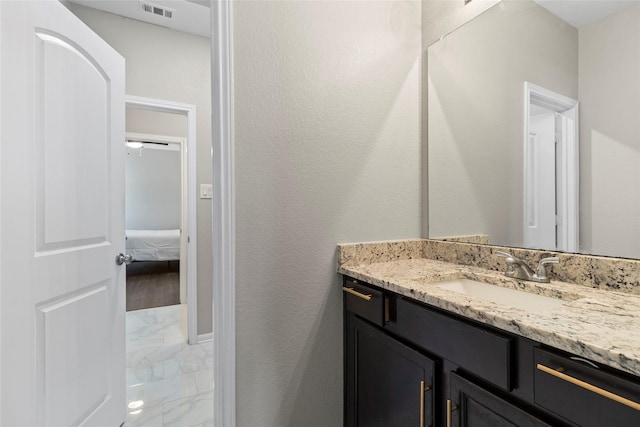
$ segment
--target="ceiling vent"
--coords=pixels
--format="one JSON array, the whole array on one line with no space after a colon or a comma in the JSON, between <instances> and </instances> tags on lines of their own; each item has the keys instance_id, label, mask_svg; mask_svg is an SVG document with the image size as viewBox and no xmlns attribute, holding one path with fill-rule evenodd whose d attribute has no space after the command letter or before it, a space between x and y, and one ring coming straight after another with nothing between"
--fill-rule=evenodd
<instances>
[{"instance_id":1,"label":"ceiling vent","mask_svg":"<svg viewBox=\"0 0 640 427\"><path fill-rule=\"evenodd\" d=\"M145 2L141 2L141 7L144 12L171 19L175 18L174 17L175 10Z\"/></svg>"}]
</instances>

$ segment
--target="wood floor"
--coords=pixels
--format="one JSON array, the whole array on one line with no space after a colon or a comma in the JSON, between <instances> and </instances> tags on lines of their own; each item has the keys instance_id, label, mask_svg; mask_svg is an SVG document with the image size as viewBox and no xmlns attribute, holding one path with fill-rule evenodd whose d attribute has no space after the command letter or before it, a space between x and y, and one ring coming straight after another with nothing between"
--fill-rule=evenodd
<instances>
[{"instance_id":1,"label":"wood floor","mask_svg":"<svg viewBox=\"0 0 640 427\"><path fill-rule=\"evenodd\" d=\"M179 261L161 261L157 262L135 262L127 266L126 273L126 310L129 311L157 307L180 304L179 273Z\"/></svg>"}]
</instances>

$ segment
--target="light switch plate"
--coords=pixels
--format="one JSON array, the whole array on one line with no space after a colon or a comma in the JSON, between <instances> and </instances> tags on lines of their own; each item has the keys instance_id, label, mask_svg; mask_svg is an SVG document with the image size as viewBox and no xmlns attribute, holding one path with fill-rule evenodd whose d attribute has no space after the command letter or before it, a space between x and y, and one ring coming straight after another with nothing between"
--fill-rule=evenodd
<instances>
[{"instance_id":1,"label":"light switch plate","mask_svg":"<svg viewBox=\"0 0 640 427\"><path fill-rule=\"evenodd\" d=\"M213 194L212 184L201 184L200 187L200 198L203 199L211 199Z\"/></svg>"}]
</instances>

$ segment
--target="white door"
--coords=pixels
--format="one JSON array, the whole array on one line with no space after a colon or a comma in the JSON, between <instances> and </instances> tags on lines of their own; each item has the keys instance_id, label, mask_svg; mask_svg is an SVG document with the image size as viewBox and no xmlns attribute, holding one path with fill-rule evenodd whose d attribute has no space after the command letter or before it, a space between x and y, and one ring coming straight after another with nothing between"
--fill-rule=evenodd
<instances>
[{"instance_id":1,"label":"white door","mask_svg":"<svg viewBox=\"0 0 640 427\"><path fill-rule=\"evenodd\" d=\"M0 425L10 427L53 426L118 426L125 420L124 267L115 264L116 255L124 251L124 59L57 1L0 1L0 95L1 101L0 140Z\"/></svg>"},{"instance_id":2,"label":"white door","mask_svg":"<svg viewBox=\"0 0 640 427\"><path fill-rule=\"evenodd\" d=\"M527 193L529 197L527 201L527 221L528 227L525 234L525 246L532 248L538 248L552 250L556 248L556 155L555 130L556 112L545 110L529 118L529 138L527 148L527 157L529 161L527 183L529 187Z\"/></svg>"}]
</instances>

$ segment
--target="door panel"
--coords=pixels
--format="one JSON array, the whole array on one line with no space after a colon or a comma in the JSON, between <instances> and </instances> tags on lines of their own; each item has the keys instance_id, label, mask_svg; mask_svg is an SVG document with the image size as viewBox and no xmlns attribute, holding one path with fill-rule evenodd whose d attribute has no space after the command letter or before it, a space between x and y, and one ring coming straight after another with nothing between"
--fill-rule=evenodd
<instances>
[{"instance_id":1,"label":"door panel","mask_svg":"<svg viewBox=\"0 0 640 427\"><path fill-rule=\"evenodd\" d=\"M437 394L434 382L434 374L436 362L397 341L379 329L357 317L352 313L347 312L347 351L346 355L347 373L345 380L345 402L346 416L345 425L349 426L374 427L423 425L434 426L434 399Z\"/></svg>"},{"instance_id":2,"label":"door panel","mask_svg":"<svg viewBox=\"0 0 640 427\"><path fill-rule=\"evenodd\" d=\"M450 381L450 396L452 404L452 411L445 416L450 417L452 426L457 427L509 427L513 426L524 427L551 427L551 425L509 402L493 394L487 390L451 371L449 375Z\"/></svg>"},{"instance_id":3,"label":"door panel","mask_svg":"<svg viewBox=\"0 0 640 427\"><path fill-rule=\"evenodd\" d=\"M71 295L63 300L38 307L36 335L38 339L36 346L37 362L41 372L38 372L40 393L46 406L42 409L47 425L64 426L77 425L86 418L86 412L97 409L110 398L109 385L109 362L108 357L109 327L106 322L107 318L108 297L107 282L103 282L79 295ZM78 325L71 335L67 329L70 324ZM83 320L91 318L96 319L90 323ZM65 393L59 392L66 389Z\"/></svg>"},{"instance_id":4,"label":"door panel","mask_svg":"<svg viewBox=\"0 0 640 427\"><path fill-rule=\"evenodd\" d=\"M39 161L37 173L38 251L66 248L74 248L88 244L106 242L107 235L109 207L108 184L111 180L108 167L110 138L109 107L109 80L105 72L96 66L95 59L57 34L47 34L36 31L36 95L36 148Z\"/></svg>"},{"instance_id":5,"label":"door panel","mask_svg":"<svg viewBox=\"0 0 640 427\"><path fill-rule=\"evenodd\" d=\"M0 184L0 349L1 355L0 426L118 426L125 420L124 266L116 266L114 257L124 249L124 59L57 1L30 1L26 2L0 2L1 107Z\"/></svg>"}]
</instances>

